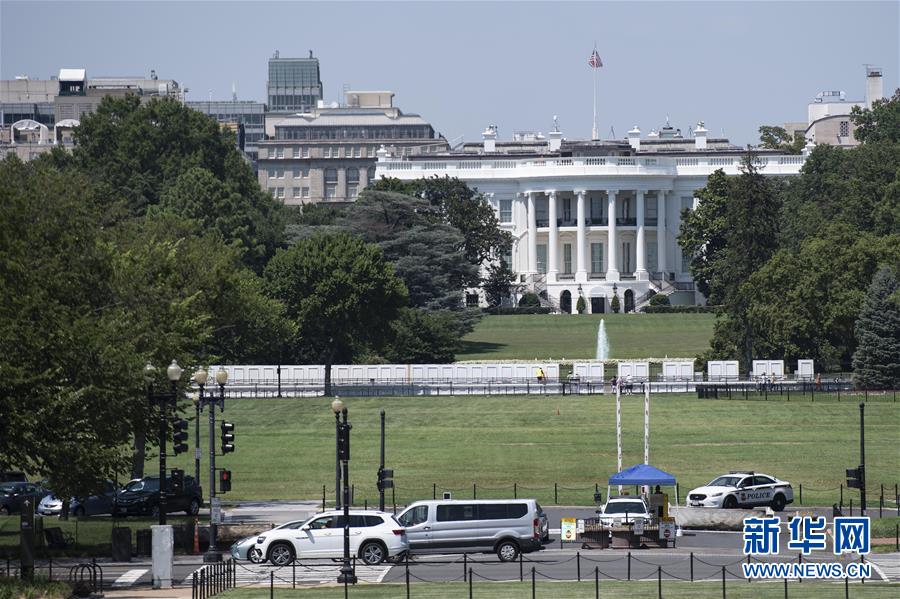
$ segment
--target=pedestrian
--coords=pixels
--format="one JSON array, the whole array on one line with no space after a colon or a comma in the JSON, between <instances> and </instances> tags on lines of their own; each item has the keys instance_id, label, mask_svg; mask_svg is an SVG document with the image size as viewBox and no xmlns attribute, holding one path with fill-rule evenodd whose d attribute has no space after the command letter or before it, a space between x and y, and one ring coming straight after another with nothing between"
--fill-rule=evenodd
<instances>
[{"instance_id":1,"label":"pedestrian","mask_svg":"<svg viewBox=\"0 0 900 599\"><path fill-rule=\"evenodd\" d=\"M626 391L626 394L630 394L629 395L633 393L633 378L631 374L626 375L626 383L625 387Z\"/></svg>"},{"instance_id":2,"label":"pedestrian","mask_svg":"<svg viewBox=\"0 0 900 599\"><path fill-rule=\"evenodd\" d=\"M610 380L611 388L611 392L615 394L617 387L617 379L614 375Z\"/></svg>"},{"instance_id":3,"label":"pedestrian","mask_svg":"<svg viewBox=\"0 0 900 599\"><path fill-rule=\"evenodd\" d=\"M545 376L542 368L538 367L536 371L536 375L538 383L543 384Z\"/></svg>"},{"instance_id":4,"label":"pedestrian","mask_svg":"<svg viewBox=\"0 0 900 599\"><path fill-rule=\"evenodd\" d=\"M821 373L817 373L815 381L815 384L816 390L821 390L822 381L821 380Z\"/></svg>"}]
</instances>

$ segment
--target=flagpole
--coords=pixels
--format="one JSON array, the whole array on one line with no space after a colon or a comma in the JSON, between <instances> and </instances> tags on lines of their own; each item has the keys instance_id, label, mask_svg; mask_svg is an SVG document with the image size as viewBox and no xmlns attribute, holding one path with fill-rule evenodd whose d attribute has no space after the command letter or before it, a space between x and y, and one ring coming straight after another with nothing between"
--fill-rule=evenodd
<instances>
[{"instance_id":1,"label":"flagpole","mask_svg":"<svg viewBox=\"0 0 900 599\"><path fill-rule=\"evenodd\" d=\"M599 138L598 134L596 114L596 73L597 69L592 67L593 75L593 119L592 136L592 140L596 140Z\"/></svg>"}]
</instances>

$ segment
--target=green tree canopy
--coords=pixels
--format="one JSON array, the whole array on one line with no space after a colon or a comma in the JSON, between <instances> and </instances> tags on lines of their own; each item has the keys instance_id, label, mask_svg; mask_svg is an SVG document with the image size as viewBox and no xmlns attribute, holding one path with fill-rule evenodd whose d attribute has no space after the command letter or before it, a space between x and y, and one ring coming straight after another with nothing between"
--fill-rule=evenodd
<instances>
[{"instance_id":1,"label":"green tree canopy","mask_svg":"<svg viewBox=\"0 0 900 599\"><path fill-rule=\"evenodd\" d=\"M349 234L334 234L317 234L302 240L285 250L279 250L266 267L264 275L269 293L285 305L287 316L294 321L298 332L298 342L293 348L293 356L310 359L325 365L325 392L331 395L331 367L337 360L350 361L365 344L379 349L390 336L390 325L407 301L408 294L403 282L399 279L379 248Z\"/></svg>"},{"instance_id":2,"label":"green tree canopy","mask_svg":"<svg viewBox=\"0 0 900 599\"><path fill-rule=\"evenodd\" d=\"M896 389L900 384L900 285L894 272L889 267L883 267L875 274L869 287L855 329L858 345L853 357L854 379L858 386L871 389Z\"/></svg>"},{"instance_id":3,"label":"green tree canopy","mask_svg":"<svg viewBox=\"0 0 900 599\"><path fill-rule=\"evenodd\" d=\"M243 248L245 263L259 270L283 239L283 224L280 205L261 189L250 166L235 147L233 135L207 116L172 99L154 99L143 104L134 94L119 98L105 97L93 114L85 115L75 133L75 144L71 165L88 175L100 188L102 197L112 204L110 213L114 219L143 215L151 207L162 203L179 214L200 220L203 225L218 228L229 243L236 242Z\"/></svg>"},{"instance_id":4,"label":"green tree canopy","mask_svg":"<svg viewBox=\"0 0 900 599\"><path fill-rule=\"evenodd\" d=\"M900 143L900 88L897 88L891 98L884 98L873 102L871 109L853 106L851 110L851 118L856 126L854 135L858 141L864 144L881 142Z\"/></svg>"},{"instance_id":5,"label":"green tree canopy","mask_svg":"<svg viewBox=\"0 0 900 599\"><path fill-rule=\"evenodd\" d=\"M791 136L783 127L763 125L759 127L760 140L762 148L778 150L791 154L800 154L806 143L805 138L803 133L797 131Z\"/></svg>"},{"instance_id":6,"label":"green tree canopy","mask_svg":"<svg viewBox=\"0 0 900 599\"><path fill-rule=\"evenodd\" d=\"M697 288L707 299L710 304L719 305L724 299L728 266L725 262L725 249L730 225L727 217L728 197L730 192L728 179L723 170L718 169L710 175L704 188L697 191L695 195L699 200L696 210L683 210L678 241L684 255L690 257L690 270Z\"/></svg>"}]
</instances>

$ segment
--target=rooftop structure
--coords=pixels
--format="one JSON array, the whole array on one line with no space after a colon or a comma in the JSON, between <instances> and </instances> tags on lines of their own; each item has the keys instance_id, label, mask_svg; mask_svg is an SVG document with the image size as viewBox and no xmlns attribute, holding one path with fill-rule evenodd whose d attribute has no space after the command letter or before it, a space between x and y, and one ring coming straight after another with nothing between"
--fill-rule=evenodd
<instances>
[{"instance_id":1,"label":"rooftop structure","mask_svg":"<svg viewBox=\"0 0 900 599\"><path fill-rule=\"evenodd\" d=\"M277 50L274 55L268 62L268 73L267 90L268 110L272 112L306 112L314 109L323 97L323 89L320 74L318 58L314 58L311 50L308 58L283 58Z\"/></svg>"}]
</instances>

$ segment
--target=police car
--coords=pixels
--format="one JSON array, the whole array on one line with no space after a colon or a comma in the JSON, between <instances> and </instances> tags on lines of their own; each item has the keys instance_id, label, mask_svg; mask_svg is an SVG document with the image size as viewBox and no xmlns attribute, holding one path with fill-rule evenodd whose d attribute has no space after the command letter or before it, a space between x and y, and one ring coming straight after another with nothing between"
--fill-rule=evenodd
<instances>
[{"instance_id":1,"label":"police car","mask_svg":"<svg viewBox=\"0 0 900 599\"><path fill-rule=\"evenodd\" d=\"M793 491L790 483L765 474L753 472L736 471L716 478L707 485L690 491L688 495L688 505L694 507L730 508L770 505L774 511L782 511L786 505L793 502Z\"/></svg>"}]
</instances>

